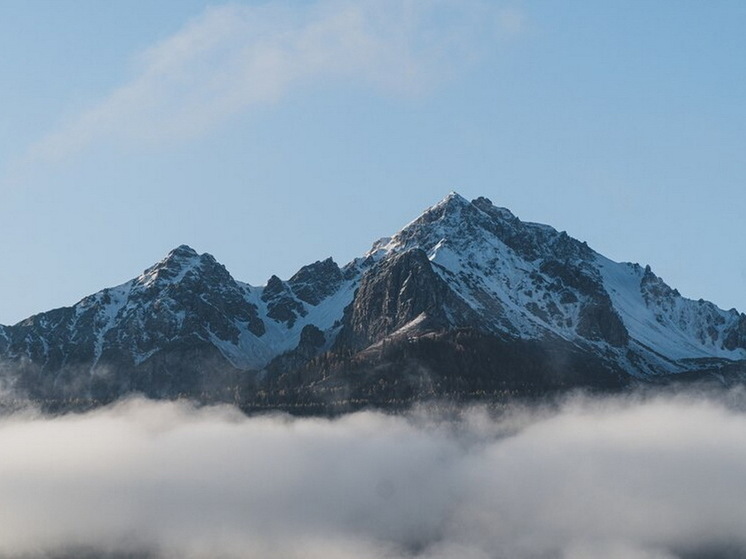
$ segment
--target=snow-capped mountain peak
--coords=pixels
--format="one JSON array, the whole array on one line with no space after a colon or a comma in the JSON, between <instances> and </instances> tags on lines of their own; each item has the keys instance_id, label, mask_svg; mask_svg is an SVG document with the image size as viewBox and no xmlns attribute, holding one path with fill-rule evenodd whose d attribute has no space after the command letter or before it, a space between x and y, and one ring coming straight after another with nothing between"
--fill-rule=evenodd
<instances>
[{"instance_id":1,"label":"snow-capped mountain peak","mask_svg":"<svg viewBox=\"0 0 746 559\"><path fill-rule=\"evenodd\" d=\"M209 254L199 254L193 249L187 245L180 245L171 251L160 261L147 269L134 280L135 285L149 288L157 285L176 284L180 282L190 273L197 274L204 272L210 273L216 269L224 268ZM230 276L226 271L222 276Z\"/></svg>"},{"instance_id":2,"label":"snow-capped mountain peak","mask_svg":"<svg viewBox=\"0 0 746 559\"><path fill-rule=\"evenodd\" d=\"M0 363L24 371L17 382L33 393L75 393L78 385L112 394L134 389L156 394L196 390L209 380L206 371L218 370L223 374L265 375L267 370L288 374L300 366L305 371L357 355L358 363L382 354L387 343L396 344L467 331L479 333L477 352L501 351L501 361L526 364L537 359L527 348L553 348L541 367L584 367L587 362L604 371L622 372L640 378L723 367L746 360L746 315L718 308L709 302L688 300L656 276L649 267L610 261L567 233L546 225L522 221L511 212L482 197L469 201L453 191L393 235L380 239L365 255L340 268L330 257L305 266L285 281L273 275L266 285L256 287L237 281L214 257L182 244L132 280L89 296L73 306L36 315L14 326L0 327ZM462 342L451 341L450 360L464 352Z\"/></svg>"},{"instance_id":3,"label":"snow-capped mountain peak","mask_svg":"<svg viewBox=\"0 0 746 559\"><path fill-rule=\"evenodd\" d=\"M436 272L460 300L477 313L488 330L526 338L557 336L572 342L598 346L599 351L612 351L624 362L629 348L646 357L638 361L655 364L642 367L624 363L637 374L681 371L697 359L720 358L735 360L746 358L746 344L738 334L743 315L724 311L711 304L687 300L656 277L649 268L634 268L605 259L582 242L547 225L521 221L507 209L495 206L489 199L481 197L470 202L456 193L451 193L393 236L378 241L367 255L375 261L381 261L393 255L416 249L424 251ZM452 314L454 323L459 324L458 317Z\"/></svg>"}]
</instances>

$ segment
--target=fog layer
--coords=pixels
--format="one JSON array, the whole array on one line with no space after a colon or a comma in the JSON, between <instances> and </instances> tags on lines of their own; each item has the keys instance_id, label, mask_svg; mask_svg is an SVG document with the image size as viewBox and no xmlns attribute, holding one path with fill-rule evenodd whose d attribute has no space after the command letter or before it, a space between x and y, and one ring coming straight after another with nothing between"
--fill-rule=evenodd
<instances>
[{"instance_id":1,"label":"fog layer","mask_svg":"<svg viewBox=\"0 0 746 559\"><path fill-rule=\"evenodd\" d=\"M0 557L128 553L155 557L338 558L603 558L738 557L746 551L746 416L714 398L682 397L604 400L574 399L551 409L515 408L495 417L475 407L448 421L424 410L399 417L365 411L335 419L294 419L284 416L246 417L228 407L196 409L186 404L133 400L91 413L50 418L26 413L0 419Z\"/></svg>"}]
</instances>

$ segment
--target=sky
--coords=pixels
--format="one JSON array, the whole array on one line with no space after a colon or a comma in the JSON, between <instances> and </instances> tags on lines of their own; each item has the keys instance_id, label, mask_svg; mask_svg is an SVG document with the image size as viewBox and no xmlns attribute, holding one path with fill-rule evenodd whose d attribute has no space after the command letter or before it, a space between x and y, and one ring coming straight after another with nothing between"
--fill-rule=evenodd
<instances>
[{"instance_id":1,"label":"sky","mask_svg":"<svg viewBox=\"0 0 746 559\"><path fill-rule=\"evenodd\" d=\"M1 0L0 5L0 257L0 324L12 324L32 314L74 303L89 293L125 282L182 243L212 254L239 280L261 286L273 273L285 279L303 265L331 256L341 265L367 251L376 239L392 234L454 189L467 198L485 196L525 220L552 224L614 260L644 263L685 296L746 311L746 241L742 225L746 199L746 4L740 1L653 1L389 0L245 1Z\"/></svg>"}]
</instances>

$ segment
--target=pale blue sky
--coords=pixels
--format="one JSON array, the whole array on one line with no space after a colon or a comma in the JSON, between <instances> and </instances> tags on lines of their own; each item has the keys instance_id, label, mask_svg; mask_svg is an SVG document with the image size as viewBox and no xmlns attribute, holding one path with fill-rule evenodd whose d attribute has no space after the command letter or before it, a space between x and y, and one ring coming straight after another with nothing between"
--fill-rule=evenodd
<instances>
[{"instance_id":1,"label":"pale blue sky","mask_svg":"<svg viewBox=\"0 0 746 559\"><path fill-rule=\"evenodd\" d=\"M73 303L91 292L127 281L181 242L217 256L237 279L262 285L273 272L285 278L305 264L331 255L341 264L365 252L376 238L391 234L453 189L469 198L484 195L526 220L548 223L575 236L611 258L648 264L682 294L746 311L746 32L746 3L739 1L394 1L243 2L80 0L0 0L0 263L0 323L9 324L37 312Z\"/></svg>"}]
</instances>

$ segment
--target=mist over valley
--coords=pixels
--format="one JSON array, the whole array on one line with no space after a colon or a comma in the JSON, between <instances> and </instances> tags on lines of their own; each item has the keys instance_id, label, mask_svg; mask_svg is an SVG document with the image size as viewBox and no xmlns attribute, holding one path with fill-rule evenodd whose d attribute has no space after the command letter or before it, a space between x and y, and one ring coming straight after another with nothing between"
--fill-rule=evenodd
<instances>
[{"instance_id":1,"label":"mist over valley","mask_svg":"<svg viewBox=\"0 0 746 559\"><path fill-rule=\"evenodd\" d=\"M332 419L269 414L247 417L231 406L196 407L186 402L158 402L135 398L86 413L49 416L30 409L0 418L0 495L0 556L10 558L52 557L335 558L537 558L737 558L746 552L743 469L746 458L746 396L741 389L721 392L635 395L602 398L577 395L540 406L436 408L419 407L401 415L366 410Z\"/></svg>"}]
</instances>

